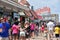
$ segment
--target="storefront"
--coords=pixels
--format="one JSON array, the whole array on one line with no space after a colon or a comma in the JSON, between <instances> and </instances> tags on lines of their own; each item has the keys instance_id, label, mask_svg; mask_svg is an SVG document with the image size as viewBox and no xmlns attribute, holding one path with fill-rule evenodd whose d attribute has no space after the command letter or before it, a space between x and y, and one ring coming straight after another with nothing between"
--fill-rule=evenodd
<instances>
[{"instance_id":1,"label":"storefront","mask_svg":"<svg viewBox=\"0 0 60 40\"><path fill-rule=\"evenodd\" d=\"M17 14L19 13L17 12L20 12L22 10L28 10L30 9L17 3L10 0L0 0L0 16L2 17L4 15L8 16L12 16L12 18L16 17L13 15ZM17 15L17 16L18 16L19 15Z\"/></svg>"}]
</instances>

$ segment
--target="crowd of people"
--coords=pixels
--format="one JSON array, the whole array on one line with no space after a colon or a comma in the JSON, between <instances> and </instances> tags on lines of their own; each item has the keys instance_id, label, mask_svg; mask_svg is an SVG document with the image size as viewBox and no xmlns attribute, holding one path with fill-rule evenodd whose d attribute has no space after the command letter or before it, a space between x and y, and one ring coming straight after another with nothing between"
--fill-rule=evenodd
<instances>
[{"instance_id":1,"label":"crowd of people","mask_svg":"<svg viewBox=\"0 0 60 40\"><path fill-rule=\"evenodd\" d=\"M39 36L40 33L42 37L43 36L46 37L47 40L48 40L48 33L51 40L51 37L54 37L54 34L57 39L58 40L60 33L60 26L58 24L54 24L54 22L50 21L47 23L43 23L40 27L37 23L33 22L30 22L30 23L27 21L23 22L25 23L23 24L20 22L16 20L15 21L11 26L11 23L8 21L10 20L5 20L4 18L0 18L0 40L30 40L30 38L34 39L35 36ZM22 28L22 26L23 26L23 27Z\"/></svg>"},{"instance_id":2,"label":"crowd of people","mask_svg":"<svg viewBox=\"0 0 60 40\"><path fill-rule=\"evenodd\" d=\"M0 17L0 40L30 40L30 38L33 38L34 40L35 33L37 37L38 35L38 25L37 24L33 22L29 23L28 21L24 21L26 22L23 24L20 22L15 18L16 19L12 25L9 21L10 20L6 20L2 17L1 19ZM23 26L23 27L22 28L22 26Z\"/></svg>"},{"instance_id":3,"label":"crowd of people","mask_svg":"<svg viewBox=\"0 0 60 40\"><path fill-rule=\"evenodd\" d=\"M50 20L47 24L46 22L46 26L45 24L42 24L41 29L40 27L41 33L46 39L47 40L53 40L53 38L56 38L56 40L60 40L59 38L60 36L60 24L58 23L54 23L54 22Z\"/></svg>"}]
</instances>

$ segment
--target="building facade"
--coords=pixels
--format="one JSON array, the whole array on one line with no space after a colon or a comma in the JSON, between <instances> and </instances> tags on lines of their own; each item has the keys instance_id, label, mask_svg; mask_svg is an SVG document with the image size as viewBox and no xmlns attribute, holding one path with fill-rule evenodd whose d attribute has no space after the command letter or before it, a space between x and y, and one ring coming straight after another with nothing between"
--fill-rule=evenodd
<instances>
[{"instance_id":1,"label":"building facade","mask_svg":"<svg viewBox=\"0 0 60 40\"><path fill-rule=\"evenodd\" d=\"M51 14L47 15L43 15L43 19L44 21L48 20L52 20L56 22L59 22L59 15L57 14Z\"/></svg>"},{"instance_id":2,"label":"building facade","mask_svg":"<svg viewBox=\"0 0 60 40\"><path fill-rule=\"evenodd\" d=\"M28 16L31 16L30 13L27 13L30 9L30 8L27 7L22 5L17 2L19 0L0 0L0 17L7 16L9 16L13 18L18 17L18 18L23 17L23 18L27 17L28 19ZM25 14L25 12L26 10L27 12ZM21 13L22 12L24 13ZM17 14L17 15L16 16L16 14Z\"/></svg>"}]
</instances>

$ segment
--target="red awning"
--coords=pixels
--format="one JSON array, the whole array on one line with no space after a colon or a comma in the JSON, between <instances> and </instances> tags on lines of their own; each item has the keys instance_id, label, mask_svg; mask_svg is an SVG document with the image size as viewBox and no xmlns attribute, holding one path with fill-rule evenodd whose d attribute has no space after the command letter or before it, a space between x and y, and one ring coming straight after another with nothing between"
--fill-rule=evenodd
<instances>
[{"instance_id":1,"label":"red awning","mask_svg":"<svg viewBox=\"0 0 60 40\"><path fill-rule=\"evenodd\" d=\"M38 17L34 10L30 10L31 14L35 17L33 18L38 18Z\"/></svg>"},{"instance_id":2,"label":"red awning","mask_svg":"<svg viewBox=\"0 0 60 40\"><path fill-rule=\"evenodd\" d=\"M38 19L44 20L43 19L43 17L39 15L38 14Z\"/></svg>"},{"instance_id":3,"label":"red awning","mask_svg":"<svg viewBox=\"0 0 60 40\"><path fill-rule=\"evenodd\" d=\"M24 10L26 11L24 11L26 15L30 17L31 16L32 16L30 12L31 11Z\"/></svg>"},{"instance_id":4,"label":"red awning","mask_svg":"<svg viewBox=\"0 0 60 40\"><path fill-rule=\"evenodd\" d=\"M44 8L40 8L34 11L38 14L38 15L45 12L50 13L50 8L48 7L42 7Z\"/></svg>"},{"instance_id":5,"label":"red awning","mask_svg":"<svg viewBox=\"0 0 60 40\"><path fill-rule=\"evenodd\" d=\"M30 17L31 20L34 20L34 17Z\"/></svg>"}]
</instances>

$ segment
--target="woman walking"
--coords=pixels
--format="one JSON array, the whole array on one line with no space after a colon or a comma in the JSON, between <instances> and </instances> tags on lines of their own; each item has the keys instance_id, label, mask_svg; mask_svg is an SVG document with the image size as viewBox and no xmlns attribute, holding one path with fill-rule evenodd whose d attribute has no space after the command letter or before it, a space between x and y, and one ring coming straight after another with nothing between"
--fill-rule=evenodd
<instances>
[{"instance_id":1,"label":"woman walking","mask_svg":"<svg viewBox=\"0 0 60 40\"><path fill-rule=\"evenodd\" d=\"M19 25L18 24L20 23L16 22L15 22L12 27L12 30L13 40L18 40L19 29Z\"/></svg>"}]
</instances>

